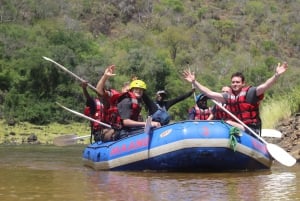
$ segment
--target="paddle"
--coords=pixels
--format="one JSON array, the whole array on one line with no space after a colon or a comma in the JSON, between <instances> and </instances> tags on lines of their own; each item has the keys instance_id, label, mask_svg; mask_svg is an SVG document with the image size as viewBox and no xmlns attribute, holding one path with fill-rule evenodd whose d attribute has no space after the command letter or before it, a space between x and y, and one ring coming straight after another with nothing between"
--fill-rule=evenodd
<instances>
[{"instance_id":1,"label":"paddle","mask_svg":"<svg viewBox=\"0 0 300 201\"><path fill-rule=\"evenodd\" d=\"M78 80L82 82L85 82L85 80L84 80L75 74L70 71L62 65L47 57L43 56L44 59L53 63L57 65L61 69L69 74ZM97 89L89 83L88 82L88 86L93 90L96 92L97 92Z\"/></svg>"},{"instance_id":2,"label":"paddle","mask_svg":"<svg viewBox=\"0 0 300 201\"><path fill-rule=\"evenodd\" d=\"M78 112L68 108L57 102L55 103L57 104L64 109L79 116L89 120L100 124L106 127L111 128L111 126L110 125L94 119L90 117ZM64 140L63 136L58 136L62 138L59 138L58 141L70 141L70 143L82 138L86 137L87 136L80 137L76 137L76 135L68 135L70 136L66 136ZM152 116L148 116L148 118L147 118L144 130L145 133L148 134L150 133L152 125L151 127Z\"/></svg>"},{"instance_id":3,"label":"paddle","mask_svg":"<svg viewBox=\"0 0 300 201\"><path fill-rule=\"evenodd\" d=\"M111 128L111 127L110 125L94 119L90 117L76 111L70 109L57 102L55 103L57 104L64 109L72 113L76 114L76 115L84 118L89 120L100 124L106 127Z\"/></svg>"},{"instance_id":4,"label":"paddle","mask_svg":"<svg viewBox=\"0 0 300 201\"><path fill-rule=\"evenodd\" d=\"M261 136L264 137L269 137L280 138L282 137L282 133L280 131L273 129L262 129L261 132Z\"/></svg>"},{"instance_id":5,"label":"paddle","mask_svg":"<svg viewBox=\"0 0 300 201\"><path fill-rule=\"evenodd\" d=\"M249 130L249 131L259 139L265 144L268 151L273 158L282 164L286 166L292 166L296 163L296 159L293 157L283 149L277 145L266 142L262 137L257 134L250 128L224 107L219 103L216 101L212 99L212 101L222 109L239 123Z\"/></svg>"},{"instance_id":6,"label":"paddle","mask_svg":"<svg viewBox=\"0 0 300 201\"><path fill-rule=\"evenodd\" d=\"M53 141L54 144L58 146L64 146L76 144L77 140L85 138L90 137L90 135L83 136L77 137L79 136L72 134L68 134L70 135L65 135L56 137ZM70 109L64 106L57 102L55 103L57 104L64 109L77 115L78 116L85 118L91 121L93 121L109 128L111 128L111 126L102 122L96 120L92 118L78 112Z\"/></svg>"},{"instance_id":7,"label":"paddle","mask_svg":"<svg viewBox=\"0 0 300 201\"><path fill-rule=\"evenodd\" d=\"M64 146L73 145L77 143L77 140L82 139L89 137L90 137L90 135L82 136L78 137L77 135L73 134L68 134L70 135L65 135L59 136L53 139L53 144L57 146Z\"/></svg>"},{"instance_id":8,"label":"paddle","mask_svg":"<svg viewBox=\"0 0 300 201\"><path fill-rule=\"evenodd\" d=\"M148 116L147 120L146 118L146 122L145 126L144 131L146 134L150 134L151 129L152 125L151 127L152 117L150 116Z\"/></svg>"}]
</instances>

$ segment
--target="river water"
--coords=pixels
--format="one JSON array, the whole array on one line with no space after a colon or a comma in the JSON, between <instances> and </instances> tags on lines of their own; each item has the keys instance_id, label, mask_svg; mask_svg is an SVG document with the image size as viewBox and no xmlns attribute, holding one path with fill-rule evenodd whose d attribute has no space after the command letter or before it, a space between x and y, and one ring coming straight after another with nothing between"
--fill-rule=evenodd
<instances>
[{"instance_id":1,"label":"river water","mask_svg":"<svg viewBox=\"0 0 300 201\"><path fill-rule=\"evenodd\" d=\"M110 201L214 201L236 201L280 200L291 201L300 200L300 164L298 163L292 167L285 167L275 162L271 169L266 171L214 173L178 173L156 172L127 172L95 171L87 167L83 166L81 158L82 151L84 147L80 145L68 147L58 147L47 145L32 145L10 146L0 145L0 201L17 201L21 200L40 201L89 201L93 200Z\"/></svg>"}]
</instances>

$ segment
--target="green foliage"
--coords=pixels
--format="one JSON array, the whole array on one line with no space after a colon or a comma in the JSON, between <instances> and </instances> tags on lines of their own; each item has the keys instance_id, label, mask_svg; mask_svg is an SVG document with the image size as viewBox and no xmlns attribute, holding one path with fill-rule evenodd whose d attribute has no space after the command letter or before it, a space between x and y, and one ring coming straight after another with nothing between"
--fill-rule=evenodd
<instances>
[{"instance_id":1,"label":"green foliage","mask_svg":"<svg viewBox=\"0 0 300 201\"><path fill-rule=\"evenodd\" d=\"M248 1L246 5L246 14L247 14L254 18L254 21L259 24L261 23L265 16L267 12L266 13L266 8L264 3L260 1Z\"/></svg>"},{"instance_id":2,"label":"green foliage","mask_svg":"<svg viewBox=\"0 0 300 201\"><path fill-rule=\"evenodd\" d=\"M274 50L272 51L276 50L275 51L277 50L276 44L272 41L264 41L263 40L262 45L265 51L269 51Z\"/></svg>"},{"instance_id":3,"label":"green foliage","mask_svg":"<svg viewBox=\"0 0 300 201\"><path fill-rule=\"evenodd\" d=\"M201 7L198 11L197 15L199 19L203 19L203 18L208 11L208 8L206 7Z\"/></svg>"},{"instance_id":4,"label":"green foliage","mask_svg":"<svg viewBox=\"0 0 300 201\"><path fill-rule=\"evenodd\" d=\"M79 119L57 107L55 103L57 101L78 111L82 111L84 101L79 83L52 63L43 60L42 55L51 58L76 74L95 85L106 67L112 64L116 65L116 74L106 85L118 89L122 83L130 80L133 74L147 83L147 93L152 97L158 89L167 89L170 99L191 89L190 84L184 81L181 74L182 70L189 67L196 72L197 79L206 86L218 92L222 86L230 84L230 75L238 70L245 74L247 83L253 85L260 84L272 76L277 63L287 59L290 68L265 95L270 99L290 92L292 97L298 96L290 90L299 87L300 60L299 49L300 24L298 15L299 5L294 1L188 1L173 0L153 1L110 1L100 0L84 1L50 0L38 1L26 0L21 2L16 0L4 0L2 4L0 23L0 115L7 119L12 118L29 121L38 124L46 124L53 121L78 121ZM170 111L173 120L186 119L187 111L194 103L192 97L172 107Z\"/></svg>"},{"instance_id":5,"label":"green foliage","mask_svg":"<svg viewBox=\"0 0 300 201\"><path fill-rule=\"evenodd\" d=\"M171 8L174 10L172 11L179 12L183 12L184 8L183 2L179 0L162 0L162 4L169 8Z\"/></svg>"},{"instance_id":6,"label":"green foliage","mask_svg":"<svg viewBox=\"0 0 300 201\"><path fill-rule=\"evenodd\" d=\"M289 38L289 39L292 45L293 43L294 47L299 47L300 43L300 24L296 23L298 24L292 24L291 27L291 31L288 38Z\"/></svg>"},{"instance_id":7,"label":"green foliage","mask_svg":"<svg viewBox=\"0 0 300 201\"><path fill-rule=\"evenodd\" d=\"M274 128L278 122L288 118L293 114L300 111L300 92L299 88L294 88L293 90L288 93L283 94L279 96L278 95L271 98L267 97L263 102L262 106L261 115L264 129L265 128Z\"/></svg>"}]
</instances>

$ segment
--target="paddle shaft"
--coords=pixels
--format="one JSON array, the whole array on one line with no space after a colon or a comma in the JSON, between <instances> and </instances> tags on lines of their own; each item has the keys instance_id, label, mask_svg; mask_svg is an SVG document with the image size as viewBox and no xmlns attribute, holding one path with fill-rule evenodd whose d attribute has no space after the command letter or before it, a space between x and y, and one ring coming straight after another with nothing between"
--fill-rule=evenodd
<instances>
[{"instance_id":1,"label":"paddle shaft","mask_svg":"<svg viewBox=\"0 0 300 201\"><path fill-rule=\"evenodd\" d=\"M196 92L194 91L193 93L195 104L197 104ZM192 89L196 88L195 87L193 83L192 84Z\"/></svg>"},{"instance_id":2,"label":"paddle shaft","mask_svg":"<svg viewBox=\"0 0 300 201\"><path fill-rule=\"evenodd\" d=\"M89 120L100 124L106 127L111 128L111 127L110 125L94 119L90 117L76 111L70 109L64 106L57 102L56 102L59 106L66 110L75 114L78 116L82 117Z\"/></svg>"},{"instance_id":3,"label":"paddle shaft","mask_svg":"<svg viewBox=\"0 0 300 201\"><path fill-rule=\"evenodd\" d=\"M262 137L257 134L249 127L234 115L230 112L223 106L218 102L212 99L211 100L222 109L233 118L239 123L245 127L247 129L254 135L264 143L267 144L267 143Z\"/></svg>"},{"instance_id":4,"label":"paddle shaft","mask_svg":"<svg viewBox=\"0 0 300 201\"><path fill-rule=\"evenodd\" d=\"M151 129L152 125L151 124L152 120L152 116L148 116L147 120L146 118L146 122L145 126L144 131L146 134L150 134Z\"/></svg>"},{"instance_id":5,"label":"paddle shaft","mask_svg":"<svg viewBox=\"0 0 300 201\"><path fill-rule=\"evenodd\" d=\"M61 69L72 76L78 80L82 82L85 82L85 80L84 80L72 72L70 71L62 65L47 57L43 56L44 59L53 63L57 65ZM88 87L89 87L96 92L97 92L97 89L89 83L88 82Z\"/></svg>"},{"instance_id":6,"label":"paddle shaft","mask_svg":"<svg viewBox=\"0 0 300 201\"><path fill-rule=\"evenodd\" d=\"M90 135L80 136L79 137L73 134L69 135L65 135L59 136L53 139L53 144L57 146L64 146L76 144L77 140L82 139L89 137L90 137Z\"/></svg>"},{"instance_id":7,"label":"paddle shaft","mask_svg":"<svg viewBox=\"0 0 300 201\"><path fill-rule=\"evenodd\" d=\"M86 136L81 136L73 138L74 139L82 139L92 136L90 135L84 135Z\"/></svg>"}]
</instances>

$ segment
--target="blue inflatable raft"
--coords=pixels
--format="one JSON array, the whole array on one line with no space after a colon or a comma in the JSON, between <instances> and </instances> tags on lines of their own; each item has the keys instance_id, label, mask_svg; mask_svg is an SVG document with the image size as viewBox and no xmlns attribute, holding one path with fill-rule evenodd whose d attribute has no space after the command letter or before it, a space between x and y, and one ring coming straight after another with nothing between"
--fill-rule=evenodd
<instances>
[{"instance_id":1,"label":"blue inflatable raft","mask_svg":"<svg viewBox=\"0 0 300 201\"><path fill-rule=\"evenodd\" d=\"M219 121L181 121L151 130L150 134L142 133L125 138L117 141L102 143L100 142L91 144L84 149L83 154L83 164L96 170L135 171L153 170L156 171L193 171L197 172L204 171L236 171L255 170L270 169L273 163L273 159L266 149L266 145L254 136L241 131L240 135L233 133L234 129L226 123Z\"/></svg>"}]
</instances>

